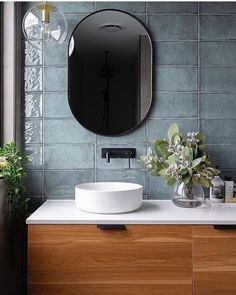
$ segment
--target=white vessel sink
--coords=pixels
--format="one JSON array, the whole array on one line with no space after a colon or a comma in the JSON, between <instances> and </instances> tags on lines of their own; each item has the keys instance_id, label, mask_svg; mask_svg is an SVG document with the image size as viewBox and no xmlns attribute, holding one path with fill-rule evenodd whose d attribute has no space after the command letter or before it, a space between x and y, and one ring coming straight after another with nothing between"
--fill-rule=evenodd
<instances>
[{"instance_id":1,"label":"white vessel sink","mask_svg":"<svg viewBox=\"0 0 236 295\"><path fill-rule=\"evenodd\" d=\"M76 205L80 210L92 213L112 214L119 213L123 213L133 211L141 207L142 203L143 190L143 186L134 183L112 182L99 182L95 183L87 183L76 185L75 190L75 197Z\"/></svg>"}]
</instances>

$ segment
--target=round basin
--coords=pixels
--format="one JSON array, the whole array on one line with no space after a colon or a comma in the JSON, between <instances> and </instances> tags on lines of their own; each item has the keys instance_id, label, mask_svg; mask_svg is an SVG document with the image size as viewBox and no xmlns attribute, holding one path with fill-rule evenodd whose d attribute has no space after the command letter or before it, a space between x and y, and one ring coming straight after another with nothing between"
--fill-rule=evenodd
<instances>
[{"instance_id":1,"label":"round basin","mask_svg":"<svg viewBox=\"0 0 236 295\"><path fill-rule=\"evenodd\" d=\"M96 183L87 183L76 185L75 190L75 197L76 205L80 210L92 213L112 214L119 213L123 213L133 211L141 207L142 203L143 190L143 186L138 184L133 183L115 182L98 182Z\"/></svg>"}]
</instances>

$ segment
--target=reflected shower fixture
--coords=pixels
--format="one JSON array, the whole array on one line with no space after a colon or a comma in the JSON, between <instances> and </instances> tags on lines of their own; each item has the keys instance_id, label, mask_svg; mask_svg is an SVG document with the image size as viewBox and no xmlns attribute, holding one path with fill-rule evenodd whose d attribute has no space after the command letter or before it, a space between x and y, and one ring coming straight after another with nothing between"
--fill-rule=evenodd
<instances>
[{"instance_id":1,"label":"reflected shower fixture","mask_svg":"<svg viewBox=\"0 0 236 295\"><path fill-rule=\"evenodd\" d=\"M56 6L46 2L42 2L44 3L37 4L31 7L26 13L23 19L22 23L22 27L24 35L28 42L33 46L41 50L43 49L43 44L51 46L56 46L54 45L62 44L66 37L67 33L67 23L65 18L63 14Z\"/></svg>"},{"instance_id":2,"label":"reflected shower fixture","mask_svg":"<svg viewBox=\"0 0 236 295\"><path fill-rule=\"evenodd\" d=\"M107 25L100 26L100 28L99 29L104 31L107 32L113 33L118 32L122 30L122 27L120 25L116 24L105 24Z\"/></svg>"}]
</instances>

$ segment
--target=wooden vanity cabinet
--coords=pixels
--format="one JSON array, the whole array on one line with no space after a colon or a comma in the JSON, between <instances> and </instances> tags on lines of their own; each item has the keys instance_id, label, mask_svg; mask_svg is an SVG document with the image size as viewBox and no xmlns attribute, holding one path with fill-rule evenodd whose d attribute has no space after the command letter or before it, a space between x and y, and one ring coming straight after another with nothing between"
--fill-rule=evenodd
<instances>
[{"instance_id":1,"label":"wooden vanity cabinet","mask_svg":"<svg viewBox=\"0 0 236 295\"><path fill-rule=\"evenodd\" d=\"M194 295L236 295L236 229L216 229L212 226L207 226L194 226L194 262L193 266L194 276Z\"/></svg>"},{"instance_id":2,"label":"wooden vanity cabinet","mask_svg":"<svg viewBox=\"0 0 236 295\"><path fill-rule=\"evenodd\" d=\"M192 295L192 226L180 225L126 225L124 229L99 229L94 225L28 225L28 295L157 295Z\"/></svg>"}]
</instances>

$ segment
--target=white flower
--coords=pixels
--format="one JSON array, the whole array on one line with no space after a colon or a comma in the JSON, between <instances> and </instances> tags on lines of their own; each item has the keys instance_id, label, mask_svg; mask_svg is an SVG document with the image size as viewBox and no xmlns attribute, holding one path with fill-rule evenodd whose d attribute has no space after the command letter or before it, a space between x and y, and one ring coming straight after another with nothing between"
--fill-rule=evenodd
<instances>
[{"instance_id":1,"label":"white flower","mask_svg":"<svg viewBox=\"0 0 236 295\"><path fill-rule=\"evenodd\" d=\"M198 134L198 132L188 132L187 135L188 136L187 141L188 142L193 145L196 145L199 141L196 137Z\"/></svg>"},{"instance_id":2,"label":"white flower","mask_svg":"<svg viewBox=\"0 0 236 295\"><path fill-rule=\"evenodd\" d=\"M149 147L148 146L147 153L148 154L141 156L141 159L144 163L147 169L152 169L153 167L153 163L155 160L155 156L153 156L152 149Z\"/></svg>"},{"instance_id":3,"label":"white flower","mask_svg":"<svg viewBox=\"0 0 236 295\"><path fill-rule=\"evenodd\" d=\"M167 151L176 155L176 156L180 156L182 151L182 147L179 142L176 142L174 145L170 144L169 145L167 150L169 150Z\"/></svg>"},{"instance_id":4,"label":"white flower","mask_svg":"<svg viewBox=\"0 0 236 295\"><path fill-rule=\"evenodd\" d=\"M200 179L201 175L200 173L196 173L195 176L196 179Z\"/></svg>"},{"instance_id":5,"label":"white flower","mask_svg":"<svg viewBox=\"0 0 236 295\"><path fill-rule=\"evenodd\" d=\"M170 164L168 168L167 169L166 174L169 175L174 176L172 177L176 176L177 172L178 174L178 165L176 164Z\"/></svg>"},{"instance_id":6,"label":"white flower","mask_svg":"<svg viewBox=\"0 0 236 295\"><path fill-rule=\"evenodd\" d=\"M191 166L191 163L189 161L185 160L183 160L180 164L181 171L183 169L185 169Z\"/></svg>"}]
</instances>

